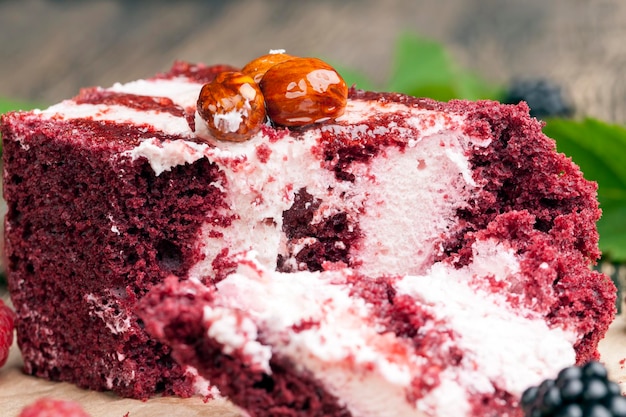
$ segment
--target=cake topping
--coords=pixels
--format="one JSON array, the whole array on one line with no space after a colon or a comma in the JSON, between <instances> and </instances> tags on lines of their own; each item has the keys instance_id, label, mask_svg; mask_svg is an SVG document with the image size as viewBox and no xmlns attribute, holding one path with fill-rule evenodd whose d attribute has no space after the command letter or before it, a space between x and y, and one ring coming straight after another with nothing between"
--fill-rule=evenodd
<instances>
[{"instance_id":1,"label":"cake topping","mask_svg":"<svg viewBox=\"0 0 626 417\"><path fill-rule=\"evenodd\" d=\"M251 77L240 72L229 71L218 74L213 81L203 86L197 102L197 111L206 122L209 130L217 139L238 142L246 140L258 131L265 119L266 115L263 96L259 87Z\"/></svg>"},{"instance_id":2,"label":"cake topping","mask_svg":"<svg viewBox=\"0 0 626 417\"><path fill-rule=\"evenodd\" d=\"M255 82L259 83L269 68L282 62L295 58L294 56L284 53L284 50L279 50L275 51L270 51L270 53L259 57L251 61L242 68L241 72L252 77Z\"/></svg>"},{"instance_id":3,"label":"cake topping","mask_svg":"<svg viewBox=\"0 0 626 417\"><path fill-rule=\"evenodd\" d=\"M239 142L247 140L258 131L265 118L266 112L272 122L277 125L290 127L301 126L331 120L340 116L344 113L347 102L348 90L346 83L336 70L320 59L295 57L287 54L281 49L257 58L245 65L241 72L229 71L218 74L214 80L203 86L197 102L198 113L206 122L209 130L216 139Z\"/></svg>"},{"instance_id":4,"label":"cake topping","mask_svg":"<svg viewBox=\"0 0 626 417\"><path fill-rule=\"evenodd\" d=\"M300 126L329 120L341 116L344 112L347 101L348 88L345 82L335 69L321 60L314 58L294 58L275 65L269 68L261 80L260 86L265 98L268 115L274 123L284 126Z\"/></svg>"}]
</instances>

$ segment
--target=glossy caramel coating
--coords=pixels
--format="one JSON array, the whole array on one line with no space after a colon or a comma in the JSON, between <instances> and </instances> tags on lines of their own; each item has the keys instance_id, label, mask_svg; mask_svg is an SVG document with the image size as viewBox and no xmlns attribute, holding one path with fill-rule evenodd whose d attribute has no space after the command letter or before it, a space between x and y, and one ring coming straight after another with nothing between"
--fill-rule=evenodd
<instances>
[{"instance_id":1,"label":"glossy caramel coating","mask_svg":"<svg viewBox=\"0 0 626 417\"><path fill-rule=\"evenodd\" d=\"M259 130L265 119L266 114L263 95L258 85L251 77L240 72L230 71L219 73L213 81L204 85L201 90L197 103L197 111L206 122L209 130L216 139L239 142L247 140Z\"/></svg>"},{"instance_id":2,"label":"glossy caramel coating","mask_svg":"<svg viewBox=\"0 0 626 417\"><path fill-rule=\"evenodd\" d=\"M272 66L261 80L260 86L264 96L268 115L275 124L285 126L301 126L333 119L343 114L347 103L348 87L343 79L332 66L316 58L295 58Z\"/></svg>"},{"instance_id":3,"label":"glossy caramel coating","mask_svg":"<svg viewBox=\"0 0 626 417\"><path fill-rule=\"evenodd\" d=\"M259 83L267 71L273 66L291 59L295 58L294 56L281 52L277 52L275 53L270 53L259 57L251 61L242 68L241 72L252 77L255 82Z\"/></svg>"}]
</instances>

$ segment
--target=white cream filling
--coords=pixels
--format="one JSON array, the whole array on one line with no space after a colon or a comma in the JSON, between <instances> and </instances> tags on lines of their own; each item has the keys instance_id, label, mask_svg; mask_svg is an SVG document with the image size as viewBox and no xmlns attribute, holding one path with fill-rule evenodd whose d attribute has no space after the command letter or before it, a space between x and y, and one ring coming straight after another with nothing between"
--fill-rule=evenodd
<instances>
[{"instance_id":1,"label":"white cream filling","mask_svg":"<svg viewBox=\"0 0 626 417\"><path fill-rule=\"evenodd\" d=\"M454 223L455 211L463 205L476 186L464 152L468 146L486 146L488 142L475 144L459 131L451 130L451 126L463 122L460 116L408 107L399 103L355 101L348 102L345 114L338 119L338 123L351 123L347 126L333 123L321 124L318 130L310 130L302 137L287 136L273 143L260 133L245 142L218 142L210 135L203 120L196 114L194 135L185 120L166 113L138 111L121 106L83 105L67 102L46 110L46 114L68 118L91 117L100 120L115 120L141 124L148 123L167 133L192 138L195 134L207 143L200 143L190 140L161 141L156 139L147 139L125 154L133 159L146 158L157 176L179 164L189 164L205 157L218 164L225 174L227 184L214 184L225 191L229 210L239 215L230 227L218 230L224 234L222 238L210 237L216 227L211 221L204 225L196 244L206 255L205 260L194 266L190 276L200 278L212 275L215 256L226 248L232 252L253 249L258 251L261 262L275 268L277 256L299 242L288 243L282 230L282 213L293 205L295 193L302 188L322 203L315 220L322 221L330 214L328 207L337 212L343 211L360 226L364 238L359 250L352 249L350 255L360 266L361 272L374 275L385 273L419 273L430 264L440 246L438 242ZM347 168L356 178L354 183L336 180L334 173L323 167L314 150L319 146L320 134L325 131L340 134L347 134L355 140L365 137L375 138L379 135L393 135L409 144L402 152L393 145L384 149L367 164L353 163ZM112 91L168 97L183 107L193 106L201 85L180 79L170 80L143 80L113 86ZM372 129L365 123L373 117L394 113L401 114L407 126L399 126L395 121ZM261 162L256 154L259 146L269 146L270 152L267 161ZM303 267L287 256L287 263L296 268Z\"/></svg>"},{"instance_id":2,"label":"white cream filling","mask_svg":"<svg viewBox=\"0 0 626 417\"><path fill-rule=\"evenodd\" d=\"M250 345L256 339L242 340L242 335L263 334L263 345L258 344L257 360L271 347L271 351L292 361L299 370L309 372L333 394L342 399L354 416L410 416L421 415L416 408L430 416L453 415L469 415L472 397L479 394L493 394L496 387L519 396L526 387L536 384L576 361L572 345L575 334L561 329L550 329L541 316L529 310L514 310L506 300L506 292L493 293L476 286L475 282L485 282L485 265L495 266L489 274L515 274L519 267L510 250L493 241L482 241L478 245L487 256L482 258L476 247L473 264L460 269L437 263L423 276L403 276L394 286L399 294L408 295L436 318L423 328L422 332L451 330L455 336L443 343L457 345L465 355L458 366L448 365L441 377L442 382L416 404L407 401L412 379L421 378L422 367L430 358L416 355L406 342L389 333L382 333L371 317L370 308L362 299L351 296L344 280L352 271L346 270L317 273L303 272L283 274L272 271L256 261L253 254L248 254L240 261L238 271L217 284L215 305L204 312L209 324L215 316L229 310L238 315L245 314L251 321L238 320L242 328L219 326L222 340L231 340L229 349ZM307 321L315 324L297 330L293 328ZM259 328L255 331L250 330L251 322Z\"/></svg>"},{"instance_id":3,"label":"white cream filling","mask_svg":"<svg viewBox=\"0 0 626 417\"><path fill-rule=\"evenodd\" d=\"M276 354L287 357L302 371L307 371L323 383L326 389L341 399L355 416L415 416L415 408L405 400L405 388L410 384L412 359L393 354L393 345L403 344L390 334L380 336L368 318L368 308L362 300L352 298L346 286L332 284L333 278L341 278L341 274L300 272L291 274L282 274L269 271L252 259L247 259L240 267L238 272L219 283L215 307L205 309L205 317L210 320L216 310L232 309L238 313L245 312L265 335L264 342ZM316 323L311 328L293 332L292 328L310 320ZM222 339L237 339L244 331L231 328L232 337L222 335Z\"/></svg>"},{"instance_id":4,"label":"white cream filling","mask_svg":"<svg viewBox=\"0 0 626 417\"><path fill-rule=\"evenodd\" d=\"M165 171L169 171L174 167L183 164L190 164L204 157L209 145L189 141L179 140L170 140L162 141L155 138L145 140L136 147L131 150L123 154L130 157L134 160L141 157L146 158L157 176L161 175Z\"/></svg>"},{"instance_id":5,"label":"white cream filling","mask_svg":"<svg viewBox=\"0 0 626 417\"><path fill-rule=\"evenodd\" d=\"M261 344L256 340L257 336L257 328L254 322L248 317L242 317L225 308L215 307L206 307L204 311L204 319L211 322L211 325L207 332L209 337L214 339L223 346L222 350L227 356L237 351L241 351L248 359L251 365L260 369L269 374L271 373L269 362L272 355L271 348Z\"/></svg>"},{"instance_id":6,"label":"white cream filling","mask_svg":"<svg viewBox=\"0 0 626 417\"><path fill-rule=\"evenodd\" d=\"M207 148L206 153L207 157L219 165L225 174L227 183L222 185L223 190L227 190L226 197L230 212L237 213L237 217L230 226L224 229L217 229L224 234L218 238L210 237L216 226L209 222L204 225L202 234L197 241L207 257L191 269L190 276L199 278L212 275L212 262L216 254L224 248L229 248L231 253L251 249L258 251L260 261L272 268L276 268L276 260L285 238L282 229L283 220L282 213L293 205L295 193L303 187L316 198L321 198L339 208L353 212L360 202L356 196L353 200L340 199L339 193L350 190L346 184L338 183L331 172L320 166L320 161L315 158L310 149L317 141L317 137L311 134L300 140L291 137L287 137L273 144L267 162L261 163L256 155L257 147L269 143L269 139L259 134L248 141L241 143L229 143L217 148Z\"/></svg>"},{"instance_id":7,"label":"white cream filling","mask_svg":"<svg viewBox=\"0 0 626 417\"><path fill-rule=\"evenodd\" d=\"M80 119L85 118L97 121L107 121L121 124L125 123L129 124L150 126L157 131L165 132L170 135L191 138L194 136L185 118L176 116L167 112L161 112L153 110L139 110L130 108L122 105L96 104L78 104L70 100L66 100L45 110L40 111L40 115L44 117L65 120Z\"/></svg>"},{"instance_id":8,"label":"white cream filling","mask_svg":"<svg viewBox=\"0 0 626 417\"><path fill-rule=\"evenodd\" d=\"M163 79L139 80L123 84L117 83L112 86L109 90L121 93L159 97L165 97L170 99L176 104L183 108L195 107L202 85L203 84L191 82L185 77L178 77L180 78Z\"/></svg>"},{"instance_id":9,"label":"white cream filling","mask_svg":"<svg viewBox=\"0 0 626 417\"><path fill-rule=\"evenodd\" d=\"M468 174L469 166L464 152L470 140L460 132L447 130L450 122L444 115L388 103L383 110L389 112L411 112L411 124L425 126L422 131L413 131L394 123L371 130L366 124L347 127L335 124L320 125L320 131L328 130L337 134L347 132L355 138L390 133L406 140L421 141L420 147L410 146L401 151L391 145L366 164L353 163L349 169L355 176L355 183L336 180L334 173L323 167L314 150L319 145L320 133L313 129L300 138L287 136L270 145L271 153L266 162L260 162L256 155L256 148L269 143L269 139L260 133L245 142L214 142L219 147L205 149L205 156L222 167L228 181L222 188L227 191L230 210L238 214L235 224L221 231L224 235L218 239L209 237L216 225L207 223L198 242L207 257L191 269L191 276L199 278L213 275L212 262L216 254L227 248L232 252L253 249L259 252L259 259L270 268L275 268L277 256L285 249L285 237L282 231L282 213L292 206L296 192L302 188L322 203L313 221L320 221L337 212L346 212L351 219L358 222L365 237L360 249L350 254L357 262L361 262L360 271L374 275L382 273L417 273L430 263L438 247L438 241L453 223L456 209L462 207L476 184ZM343 119L366 120L377 108L366 102L350 102L348 115ZM210 135L196 117L196 133L211 141ZM289 245L300 245L294 240ZM416 191L423 197L416 198Z\"/></svg>"},{"instance_id":10,"label":"white cream filling","mask_svg":"<svg viewBox=\"0 0 626 417\"><path fill-rule=\"evenodd\" d=\"M542 316L530 310L519 307L514 308L505 297L510 295L507 287L494 294L485 277L493 276L498 280L514 281L513 277L519 270L519 264L512 249L508 249L495 240L476 242L473 246L473 262L465 268L457 269L441 264L434 264L426 276L406 276L397 283L396 288L399 294L407 294L432 308L433 313L450 325L459 336L457 343L464 353L464 369L452 369L446 377L447 384L439 387L423 400L426 404L436 402L440 396L446 398L451 384L458 384L460 390L488 393L493 391L492 383L518 396L529 386L536 385L548 376L556 374L559 370L575 363L575 352L573 347L577 335L573 332L559 328L549 328Z\"/></svg>"},{"instance_id":11,"label":"white cream filling","mask_svg":"<svg viewBox=\"0 0 626 417\"><path fill-rule=\"evenodd\" d=\"M364 206L364 213L360 218L360 226L368 241L357 254L363 272L374 276L389 273L400 273L419 274L430 265L439 247L439 242L456 222L456 211L464 206L476 185L471 177L464 175L470 168L462 147L463 136L456 132L445 131L421 138L420 146L403 150L391 147L385 150L385 158L374 158L370 164L361 167L363 174L357 176L357 181L367 195Z\"/></svg>"}]
</instances>

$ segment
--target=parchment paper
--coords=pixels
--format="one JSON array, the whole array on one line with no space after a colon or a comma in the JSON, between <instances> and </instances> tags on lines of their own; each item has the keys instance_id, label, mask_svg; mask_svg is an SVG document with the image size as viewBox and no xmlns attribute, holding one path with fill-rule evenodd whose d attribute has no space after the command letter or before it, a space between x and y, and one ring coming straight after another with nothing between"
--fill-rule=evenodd
<instances>
[{"instance_id":1,"label":"parchment paper","mask_svg":"<svg viewBox=\"0 0 626 417\"><path fill-rule=\"evenodd\" d=\"M55 383L24 375L21 371L21 359L17 347L13 346L9 361L0 371L0 413L2 417L17 417L23 407L42 397L49 397L78 401L92 417L124 417L128 412L128 417L238 417L242 416L233 405L224 400L213 400L206 403L200 398L155 398L145 401L123 399L111 393L104 393L84 390L67 383ZM626 317L619 316L612 325L606 337L600 344L602 360L608 368L612 378L622 385L622 390L626 392Z\"/></svg>"},{"instance_id":2,"label":"parchment paper","mask_svg":"<svg viewBox=\"0 0 626 417\"><path fill-rule=\"evenodd\" d=\"M93 417L124 417L128 412L128 417L238 417L243 416L235 407L225 400L212 400L205 403L201 397L195 397L186 399L171 397L160 397L144 401L121 398L111 393L96 392L82 389L67 383L60 383L47 381L23 374L21 370L21 360L18 348L13 345L8 363L0 369L0 417L17 417L24 406L33 403L37 398L44 397L72 400L81 404L85 410Z\"/></svg>"}]
</instances>

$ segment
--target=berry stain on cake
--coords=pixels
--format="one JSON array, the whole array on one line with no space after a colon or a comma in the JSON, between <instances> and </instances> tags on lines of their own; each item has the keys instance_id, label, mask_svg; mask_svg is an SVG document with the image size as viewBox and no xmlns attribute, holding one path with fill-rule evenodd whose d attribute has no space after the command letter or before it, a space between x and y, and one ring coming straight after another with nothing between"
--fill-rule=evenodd
<instances>
[{"instance_id":1,"label":"berry stain on cake","mask_svg":"<svg viewBox=\"0 0 626 417\"><path fill-rule=\"evenodd\" d=\"M521 416L519 404L523 391L562 368L598 358L597 346L614 315L615 288L607 277L588 268L599 258L596 188L569 159L557 152L525 105L459 101L442 103L427 99L349 89L333 68L314 58L297 58L276 50L241 69L177 62L170 71L148 79L82 90L78 96L43 110L2 115L8 280L16 317L17 338L27 373L138 399L158 394L209 395L218 391L252 416Z\"/></svg>"}]
</instances>

